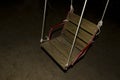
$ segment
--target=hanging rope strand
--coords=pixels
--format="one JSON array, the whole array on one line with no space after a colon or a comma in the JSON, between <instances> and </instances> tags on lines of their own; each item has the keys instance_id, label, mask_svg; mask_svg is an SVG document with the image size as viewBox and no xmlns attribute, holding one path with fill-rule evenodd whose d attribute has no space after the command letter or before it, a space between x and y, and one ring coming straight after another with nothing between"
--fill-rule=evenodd
<instances>
[{"instance_id":1,"label":"hanging rope strand","mask_svg":"<svg viewBox=\"0 0 120 80\"><path fill-rule=\"evenodd\" d=\"M69 64L69 63L73 50L73 49L75 45L76 40L78 33L81 23L82 19L85 9L87 1L88 0L85 0L83 8L79 21L77 29L75 35L72 45L70 51L66 65L66 68Z\"/></svg>"},{"instance_id":2,"label":"hanging rope strand","mask_svg":"<svg viewBox=\"0 0 120 80\"><path fill-rule=\"evenodd\" d=\"M73 0L71 0L71 6L73 4Z\"/></svg>"},{"instance_id":3,"label":"hanging rope strand","mask_svg":"<svg viewBox=\"0 0 120 80\"><path fill-rule=\"evenodd\" d=\"M109 0L107 0L107 2L104 9L102 16L100 21L98 22L97 27L99 31L96 35L99 35L101 31L100 29L103 24L103 20L108 6L109 2Z\"/></svg>"},{"instance_id":4,"label":"hanging rope strand","mask_svg":"<svg viewBox=\"0 0 120 80\"><path fill-rule=\"evenodd\" d=\"M45 24L46 12L47 0L45 0L44 9L43 18L42 29L41 38L40 42L42 43L43 42L43 38L44 32Z\"/></svg>"},{"instance_id":5,"label":"hanging rope strand","mask_svg":"<svg viewBox=\"0 0 120 80\"><path fill-rule=\"evenodd\" d=\"M73 0L71 0L70 11L71 12L75 11L74 10L73 5Z\"/></svg>"},{"instance_id":6,"label":"hanging rope strand","mask_svg":"<svg viewBox=\"0 0 120 80\"><path fill-rule=\"evenodd\" d=\"M109 0L107 0L107 2L104 10L103 13L101 20L103 21L103 19L105 15L109 2Z\"/></svg>"}]
</instances>

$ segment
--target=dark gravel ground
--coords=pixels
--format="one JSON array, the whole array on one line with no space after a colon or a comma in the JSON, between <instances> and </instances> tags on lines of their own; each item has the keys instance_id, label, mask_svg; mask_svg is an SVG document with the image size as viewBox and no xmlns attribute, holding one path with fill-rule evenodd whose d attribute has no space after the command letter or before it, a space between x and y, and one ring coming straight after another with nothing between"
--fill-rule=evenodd
<instances>
[{"instance_id":1,"label":"dark gravel ground","mask_svg":"<svg viewBox=\"0 0 120 80\"><path fill-rule=\"evenodd\" d=\"M120 36L120 26L118 22L114 21L114 19L105 18L103 27L101 28L101 32L98 39L97 38L95 42L93 45L89 50L83 59L78 62L74 67L70 69L65 73L54 63L51 59L40 47L40 41L39 43L40 38L42 19L42 10L37 9L25 8L26 9L20 8L15 8L11 7L13 8L1 8L0 15L0 80L120 80L120 50L119 52L120 46ZM51 8L52 9L48 10L47 17L46 26L56 23L65 18L66 12L67 11L61 10L57 11L60 8L53 10L49 3L49 8ZM88 14L90 15L86 15L87 18L97 22L95 18L96 18L96 16L90 17L94 14L90 13ZM47 29L48 31L49 27L46 27L45 35L46 33L47 35Z\"/></svg>"}]
</instances>

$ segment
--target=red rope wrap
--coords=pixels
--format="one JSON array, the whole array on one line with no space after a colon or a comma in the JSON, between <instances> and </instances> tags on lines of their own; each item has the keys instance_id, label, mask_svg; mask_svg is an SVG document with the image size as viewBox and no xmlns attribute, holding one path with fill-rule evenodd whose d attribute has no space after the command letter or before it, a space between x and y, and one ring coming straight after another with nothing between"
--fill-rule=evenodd
<instances>
[{"instance_id":1,"label":"red rope wrap","mask_svg":"<svg viewBox=\"0 0 120 80\"><path fill-rule=\"evenodd\" d=\"M74 60L71 64L72 65L74 65L75 62L83 56L89 47L93 42L94 37L95 39L96 34L94 34L91 40L86 47L82 49L78 55L76 56ZM97 32L97 31L96 30L96 32Z\"/></svg>"},{"instance_id":2,"label":"red rope wrap","mask_svg":"<svg viewBox=\"0 0 120 80\"><path fill-rule=\"evenodd\" d=\"M48 37L50 38L48 39L51 39L51 35L53 31L54 30L58 28L63 27L62 24L63 26L64 22L60 22L62 23L58 23L51 27L49 31Z\"/></svg>"}]
</instances>

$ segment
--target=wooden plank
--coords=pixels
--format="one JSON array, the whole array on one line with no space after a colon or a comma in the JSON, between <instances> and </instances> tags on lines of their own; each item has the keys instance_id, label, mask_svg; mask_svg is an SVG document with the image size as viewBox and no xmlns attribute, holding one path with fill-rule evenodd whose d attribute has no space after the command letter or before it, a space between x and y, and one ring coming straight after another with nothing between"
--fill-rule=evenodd
<instances>
[{"instance_id":1,"label":"wooden plank","mask_svg":"<svg viewBox=\"0 0 120 80\"><path fill-rule=\"evenodd\" d=\"M72 44L70 42L69 44L69 40L68 42L63 36L56 38L57 40L61 45L62 49L66 51L67 49L67 60L68 58ZM80 49L79 49L75 47L74 46L73 50L70 60L70 64L72 62L79 53L80 51ZM59 46L58 48L60 48ZM64 45L64 46L63 47L63 45Z\"/></svg>"},{"instance_id":2,"label":"wooden plank","mask_svg":"<svg viewBox=\"0 0 120 80\"><path fill-rule=\"evenodd\" d=\"M85 19L83 19L81 24L81 28L82 28L90 33L94 35L94 33L95 35L98 30L97 25L96 25L93 23Z\"/></svg>"},{"instance_id":3,"label":"wooden plank","mask_svg":"<svg viewBox=\"0 0 120 80\"><path fill-rule=\"evenodd\" d=\"M62 55L67 59L68 58L69 48L69 46L70 48L69 43L64 44L61 42L65 41L63 39L62 40L60 36L57 40L57 38L53 40L52 41L52 45L56 48L57 48L58 51L61 52L61 56ZM61 39L61 41L58 40ZM67 45L66 46L66 44L67 44ZM64 48L63 49L63 47L64 47Z\"/></svg>"},{"instance_id":4,"label":"wooden plank","mask_svg":"<svg viewBox=\"0 0 120 80\"><path fill-rule=\"evenodd\" d=\"M88 20L83 18L82 20L81 27L82 28L91 33L91 34L95 34L98 30L97 25ZM80 18L81 17L73 13L69 13L67 17L67 19L77 25L78 25L78 23Z\"/></svg>"},{"instance_id":5,"label":"wooden plank","mask_svg":"<svg viewBox=\"0 0 120 80\"><path fill-rule=\"evenodd\" d=\"M41 43L41 47L45 49L52 58L64 69L65 67L65 63L66 65L67 60L65 56L61 55L61 52L58 51L56 47L54 47L51 43L51 41L47 41L49 42L46 42L42 44Z\"/></svg>"},{"instance_id":6,"label":"wooden plank","mask_svg":"<svg viewBox=\"0 0 120 80\"><path fill-rule=\"evenodd\" d=\"M85 31L81 29L79 29L78 36L78 37L87 43L89 43L90 39L91 41L92 36L93 35L91 35ZM65 27L64 28L71 32L71 33L75 35L76 31L76 27L77 29L76 25L73 24L69 22L68 22L64 25Z\"/></svg>"},{"instance_id":7,"label":"wooden plank","mask_svg":"<svg viewBox=\"0 0 120 80\"><path fill-rule=\"evenodd\" d=\"M67 19L77 25L78 25L78 23L80 18L81 17L73 13L68 13Z\"/></svg>"},{"instance_id":8,"label":"wooden plank","mask_svg":"<svg viewBox=\"0 0 120 80\"><path fill-rule=\"evenodd\" d=\"M53 59L55 59L56 62L64 69L67 62L67 61L69 54L71 46L71 44L65 40L61 35L60 37L58 37L54 39L49 41L42 44L42 47L51 55ZM73 61L80 51L79 49L75 48L74 47L73 51L70 61L71 64L72 62Z\"/></svg>"},{"instance_id":9,"label":"wooden plank","mask_svg":"<svg viewBox=\"0 0 120 80\"><path fill-rule=\"evenodd\" d=\"M66 40L72 44L73 38L74 40L74 35L69 32L66 30L65 30L63 35ZM77 37L75 45L78 49L82 50L83 48L87 46L87 44L82 41L78 38Z\"/></svg>"}]
</instances>

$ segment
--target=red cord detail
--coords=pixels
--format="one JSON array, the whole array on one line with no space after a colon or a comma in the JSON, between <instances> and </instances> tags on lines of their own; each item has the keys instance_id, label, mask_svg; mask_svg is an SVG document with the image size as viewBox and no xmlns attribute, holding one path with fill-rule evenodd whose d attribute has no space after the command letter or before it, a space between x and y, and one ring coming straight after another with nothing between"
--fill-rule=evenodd
<instances>
[{"instance_id":1,"label":"red cord detail","mask_svg":"<svg viewBox=\"0 0 120 80\"><path fill-rule=\"evenodd\" d=\"M61 26L65 23L63 22L59 23L58 23L50 28L48 36L50 40L51 39L51 35L53 31L53 30L64 26Z\"/></svg>"},{"instance_id":2,"label":"red cord detail","mask_svg":"<svg viewBox=\"0 0 120 80\"><path fill-rule=\"evenodd\" d=\"M89 47L93 42L93 40L95 36L95 34L93 37L86 47L82 49L78 55L76 56L74 60L71 64L72 65L74 65L75 62L83 56Z\"/></svg>"}]
</instances>

